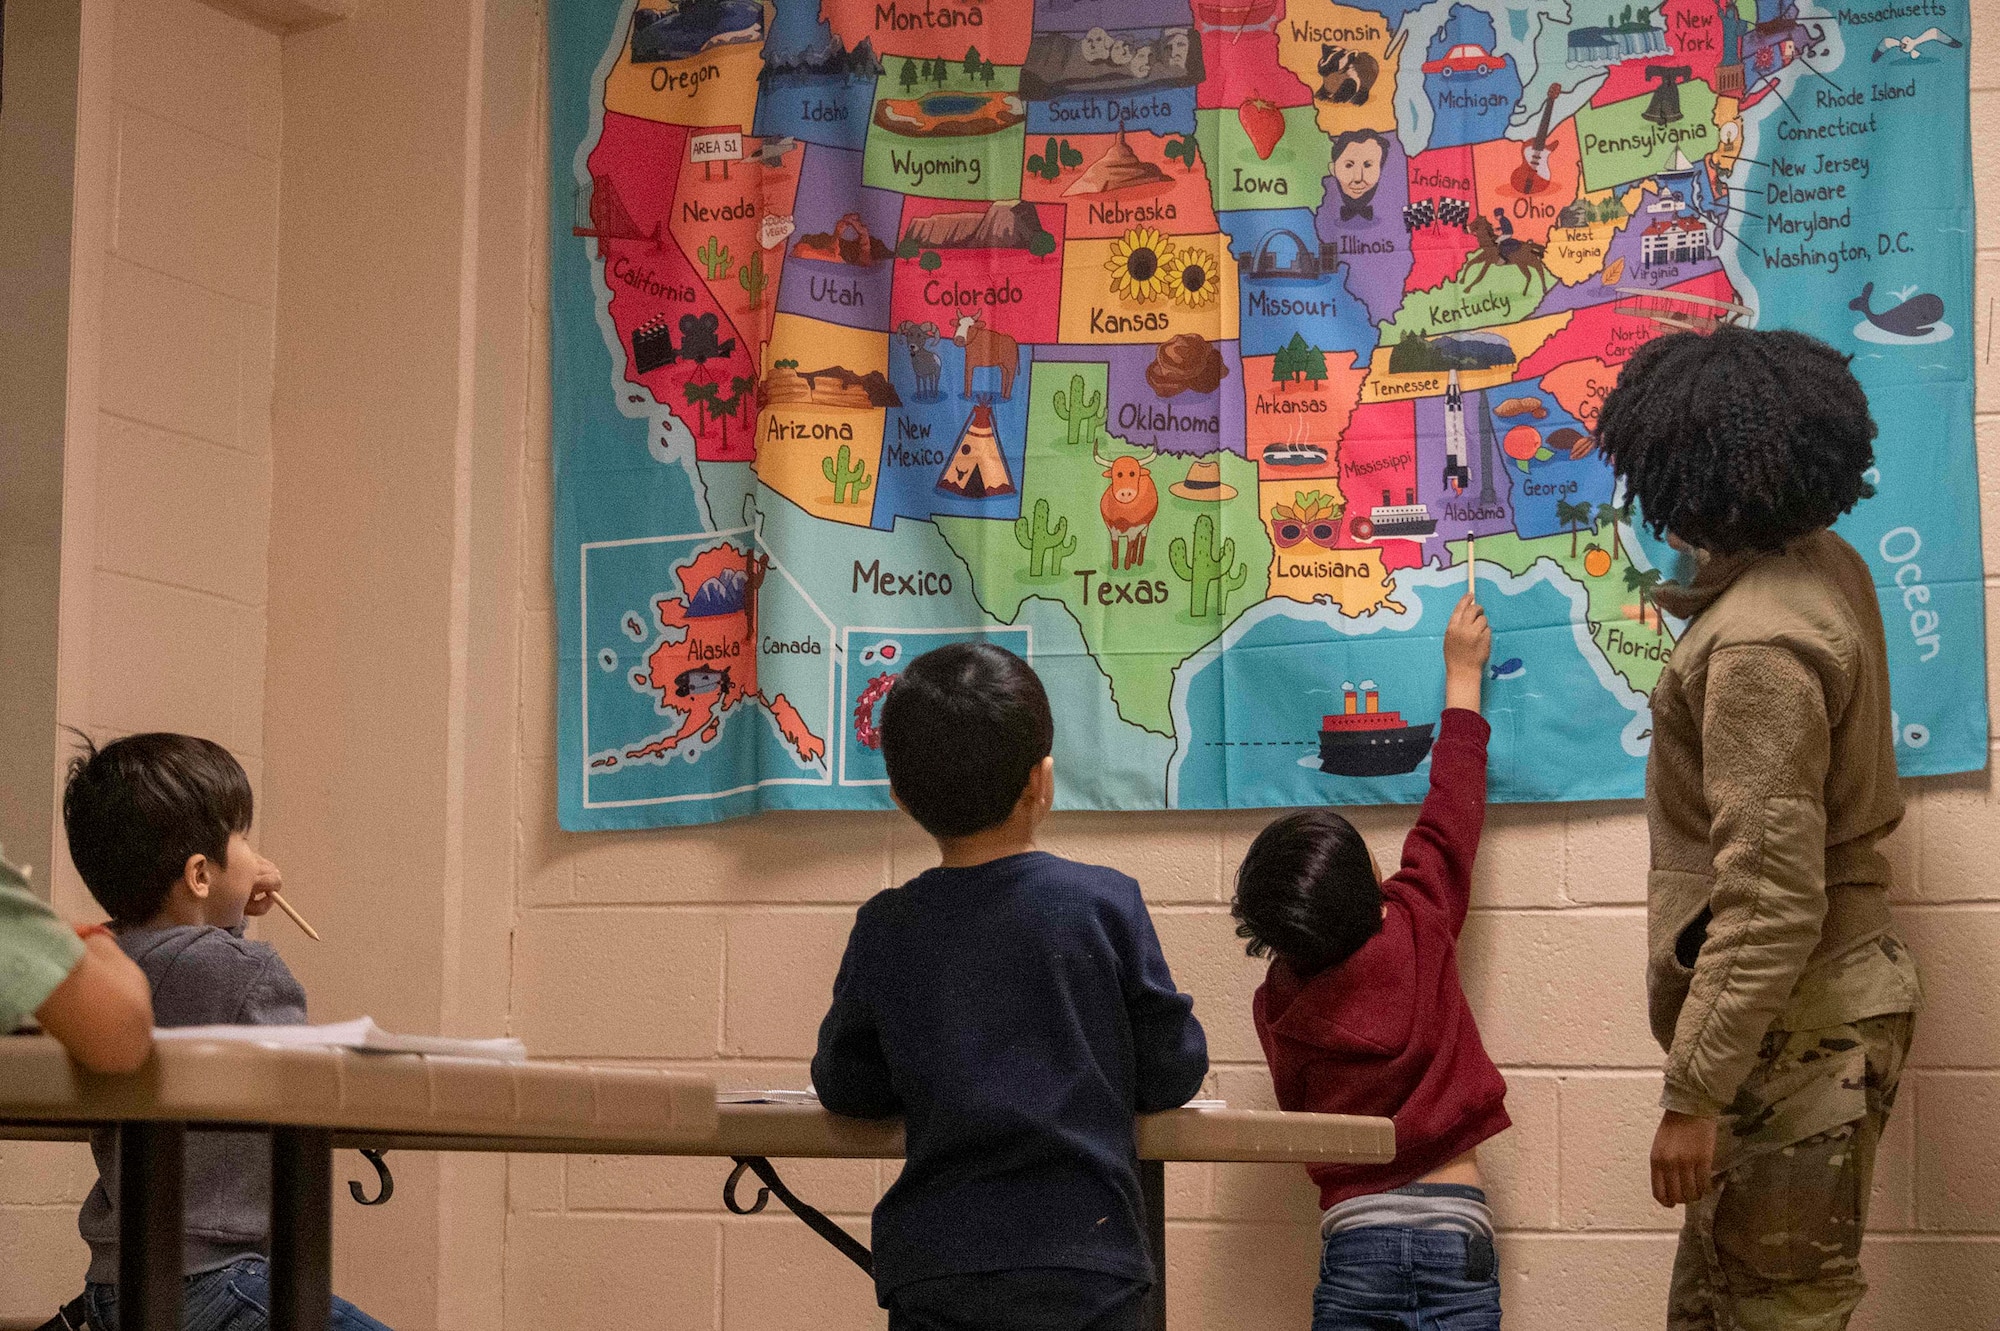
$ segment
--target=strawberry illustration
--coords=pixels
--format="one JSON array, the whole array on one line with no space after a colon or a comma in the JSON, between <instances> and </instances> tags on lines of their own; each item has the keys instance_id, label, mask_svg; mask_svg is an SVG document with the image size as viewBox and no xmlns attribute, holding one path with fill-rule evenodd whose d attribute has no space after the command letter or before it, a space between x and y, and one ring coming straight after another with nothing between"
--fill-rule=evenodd
<instances>
[{"instance_id":1,"label":"strawberry illustration","mask_svg":"<svg viewBox=\"0 0 2000 1331\"><path fill-rule=\"evenodd\" d=\"M1276 104L1264 99L1254 97L1245 100L1238 108L1239 122L1261 161L1267 160L1284 135L1286 125L1283 112Z\"/></svg>"}]
</instances>

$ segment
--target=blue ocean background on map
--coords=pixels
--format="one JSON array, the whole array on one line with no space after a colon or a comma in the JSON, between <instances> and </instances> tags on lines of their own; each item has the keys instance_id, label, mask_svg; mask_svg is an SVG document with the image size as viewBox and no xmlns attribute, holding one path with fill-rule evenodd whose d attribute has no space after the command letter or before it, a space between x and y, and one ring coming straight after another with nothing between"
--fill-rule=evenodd
<instances>
[{"instance_id":1,"label":"blue ocean background on map","mask_svg":"<svg viewBox=\"0 0 2000 1331\"><path fill-rule=\"evenodd\" d=\"M1986 766L1988 738L1983 570L1973 416L1974 310L1969 307L1973 208L1969 136L1955 129L1966 121L1966 81L1944 63L1963 69L1965 49L1915 63L1900 55L1872 61L1876 39L1905 29L1892 23L1844 26L1844 57L1825 82L1807 74L1786 96L1814 122L1832 119L1817 99L1863 91L1864 102L1842 113L1856 119L1875 114L1881 131L1867 143L1868 179L1846 178L1856 227L1840 238L1865 250L1867 258L1839 265L1778 268L1745 251L1731 267L1731 279L1755 292L1755 306L1784 313L1759 325L1795 327L1850 354L1880 430L1876 455L1895 459L1876 494L1835 527L1867 558L1880 594L1898 722L1898 764L1904 776L1979 769ZM1953 336L1939 342L1884 344L1861 335L1873 331L1850 305L1872 281L1877 312L1891 306L1898 291L1940 295ZM1746 120L1745 156L1767 162L1778 154L1815 165L1817 155L1848 156L1838 143L1785 138L1797 121L1777 99L1766 99ZM1891 110L1865 100L1875 88L1913 84L1915 99L1896 99ZM1958 0L1937 26L1968 39L1967 6ZM1937 651L1919 642L1912 619L1926 610L1936 616ZM1751 225L1741 233L1759 250L1797 244ZM1761 194L1768 170L1739 171Z\"/></svg>"},{"instance_id":2,"label":"blue ocean background on map","mask_svg":"<svg viewBox=\"0 0 2000 1331\"><path fill-rule=\"evenodd\" d=\"M555 0L550 17L554 540L559 820L571 830L703 822L778 808L884 809L884 787L839 783L842 754L855 760L850 779L879 779L879 755L853 751L853 673L843 655L760 657L760 690L785 694L829 747L824 764L802 763L761 705L732 707L712 742L659 762L590 763L677 728L670 706L630 681L659 637L655 622L635 637L626 621L675 585L672 567L720 530L760 522L758 549L802 570L808 587L772 576L759 603L765 633L836 640L862 625L931 627L1031 642L1058 717L1058 795L1062 807L1125 809L1418 801L1429 769L1369 781L1324 775L1314 761L1320 717L1339 710L1341 681L1375 679L1385 708L1434 723L1443 691L1438 635L1464 584L1462 568L1401 570L1395 592L1411 613L1347 619L1331 606L1275 601L1249 607L1225 634L1176 669L1173 736L1128 723L1070 610L1049 598L1023 601L1005 626L983 612L968 570L923 516L944 506L1008 514L1019 498L938 504L929 467L887 471L873 493L875 526L832 529L761 485L748 464L695 464L691 439L671 414L629 381L601 310L602 284L589 242L574 237L581 146L595 142L599 86L631 10L630 0ZM1798 327L1851 354L1880 426L1881 491L1838 525L1874 570L1887 632L1902 772L1914 776L1983 768L1989 758L1983 585L1973 421L1972 207L1964 48L1871 60L1880 38L1935 25L1970 40L1965 0L1946 0L1939 15L1841 24L1808 15L1835 43L1745 113L1743 155L1728 213L1728 276L1761 325ZM1520 664L1485 682L1495 800L1619 799L1640 794L1649 722L1641 700L1578 635L1579 591L1547 561L1514 578L1482 564L1481 597L1498 630L1493 661ZM1527 83L1531 102L1556 72L1529 39L1561 11L1478 0L1398 4L1373 9L1411 32L1412 62L1470 40L1509 58L1504 71L1450 81L1464 93ZM1783 267L1776 258L1807 242L1768 230L1770 162L1860 154L1871 163L1866 179L1847 173L1851 254ZM870 81L784 74L769 81L751 129L853 151L864 145ZM1379 332L1340 276L1287 292L1331 296L1338 314L1323 321L1240 311L1244 354L1272 353L1297 331L1332 354L1367 353ZM1435 106L1443 78L1404 79L1395 108L1410 151L1531 130L1533 105L1472 117ZM962 574L956 595L929 603L847 595L846 565L877 560ZM815 0L784 0L770 12L772 52L806 54L832 41ZM1865 294L1878 318L1909 298L1938 296L1948 333L1899 339L1849 307ZM1232 251L1252 251L1274 224L1314 238L1309 212L1224 212ZM1607 477L1593 461L1537 463L1538 483L1572 477L1598 503ZM914 413L938 438L958 430L970 406L955 393ZM1561 531L1552 500L1522 498L1516 525L1524 539ZM1879 122L1864 140L1816 138L1799 130L1844 115ZM999 413L1008 464L1019 481L1025 457L1013 405ZM1647 534L1630 533L1641 564L1672 571L1680 560ZM1193 123L1193 90L1161 93L1167 119ZM1707 212L1715 197L1697 170L1690 202ZM1050 125L1051 105L1036 103L1029 128ZM1779 18L1782 0L1761 0L1759 18Z\"/></svg>"},{"instance_id":3,"label":"blue ocean background on map","mask_svg":"<svg viewBox=\"0 0 2000 1331\"><path fill-rule=\"evenodd\" d=\"M1420 802L1428 787L1428 762L1405 775L1366 779L1324 774L1316 765L1322 716L1342 712L1342 684L1376 681L1383 711L1398 710L1408 723L1436 723L1445 687L1440 635L1467 586L1462 569L1406 571L1397 578L1395 598L1410 608L1407 619L1383 609L1359 624L1329 606L1273 600L1248 613L1227 649L1188 666L1176 695L1176 721L1183 740L1174 764L1173 803L1183 808ZM1521 661L1519 674L1485 681L1483 712L1493 727L1488 776L1496 799L1634 798L1643 793L1643 772L1623 741L1638 714L1618 702L1577 648L1572 599L1539 572L1496 581L1483 564L1479 595L1495 631L1492 662Z\"/></svg>"},{"instance_id":4,"label":"blue ocean background on map","mask_svg":"<svg viewBox=\"0 0 2000 1331\"><path fill-rule=\"evenodd\" d=\"M571 198L577 182L574 149L591 138L591 94L614 6L594 6L590 22L550 22L551 86L569 93L551 98L551 243L554 513L553 583L560 645L557 662L560 821L567 828L646 826L685 819L661 812L676 805L585 810L583 684L586 670L615 684L594 694L643 721L642 727L621 732L619 739L640 742L660 729L663 719L634 710L649 706L623 683L633 665L623 658L616 673L603 671L597 658L602 649L644 651L627 641L616 613L600 614L601 626L581 628L583 543L653 533L699 532L709 525L688 471L655 463L648 449L649 420L622 415L617 406L629 391L598 329L591 249L570 235ZM743 737L729 736L715 764L642 765L628 770L651 774L647 794L727 789L760 759L746 747L747 726ZM755 795L700 801L699 822L756 809ZM644 593L672 586L635 580L618 601L644 604Z\"/></svg>"}]
</instances>

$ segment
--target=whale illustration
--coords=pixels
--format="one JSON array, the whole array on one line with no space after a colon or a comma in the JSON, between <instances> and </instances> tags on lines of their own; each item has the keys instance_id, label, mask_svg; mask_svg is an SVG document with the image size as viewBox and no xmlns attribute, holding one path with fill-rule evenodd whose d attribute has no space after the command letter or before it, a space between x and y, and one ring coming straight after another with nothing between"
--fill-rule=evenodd
<instances>
[{"instance_id":1,"label":"whale illustration","mask_svg":"<svg viewBox=\"0 0 2000 1331\"><path fill-rule=\"evenodd\" d=\"M1937 295L1928 293L1909 294L1914 288L1905 289L1899 302L1880 314L1871 309L1873 282L1868 282L1859 296L1849 302L1849 308L1861 313L1868 323L1885 332L1900 337L1914 338L1928 336L1945 313L1943 301Z\"/></svg>"},{"instance_id":2,"label":"whale illustration","mask_svg":"<svg viewBox=\"0 0 2000 1331\"><path fill-rule=\"evenodd\" d=\"M1525 665L1521 658L1511 658L1491 667L1492 678L1496 681L1517 678L1525 673Z\"/></svg>"}]
</instances>

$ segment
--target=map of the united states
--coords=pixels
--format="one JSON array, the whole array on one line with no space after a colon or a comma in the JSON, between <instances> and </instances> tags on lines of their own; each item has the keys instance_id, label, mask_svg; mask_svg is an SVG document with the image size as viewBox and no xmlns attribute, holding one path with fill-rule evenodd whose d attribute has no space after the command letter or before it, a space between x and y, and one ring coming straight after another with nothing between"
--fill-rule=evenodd
<instances>
[{"instance_id":1,"label":"map of the united states","mask_svg":"<svg viewBox=\"0 0 2000 1331\"><path fill-rule=\"evenodd\" d=\"M1551 797L1633 793L1647 742L1645 699L1675 638L1652 601L1665 553L1641 536L1593 437L1599 405L1634 349L1663 332L1753 319L1740 233L1772 230L1745 146L1808 72L1841 62L1839 25L1778 0L1332 2L1328 0L659 0L605 25L566 231L588 262L618 411L649 423L643 466L684 478L692 521L654 521L646 539L585 544L583 610L587 806L650 807L676 821L775 804L883 803L873 706L908 656L954 637L989 637L1032 658L1056 701L1065 802L1109 808L1414 798L1438 697L1435 643L1472 551L1500 637L1490 689L1501 797ZM1804 218L1833 215L1850 144L1822 134Z\"/></svg>"}]
</instances>

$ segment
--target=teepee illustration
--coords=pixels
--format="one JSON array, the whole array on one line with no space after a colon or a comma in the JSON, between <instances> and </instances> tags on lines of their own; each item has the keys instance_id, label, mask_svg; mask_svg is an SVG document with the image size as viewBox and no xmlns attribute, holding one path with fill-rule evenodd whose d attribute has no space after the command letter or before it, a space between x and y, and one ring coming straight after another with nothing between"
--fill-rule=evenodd
<instances>
[{"instance_id":1,"label":"teepee illustration","mask_svg":"<svg viewBox=\"0 0 2000 1331\"><path fill-rule=\"evenodd\" d=\"M1016 491L996 433L990 405L981 401L975 407L937 481L938 490L965 498L974 499L1008 495Z\"/></svg>"}]
</instances>

